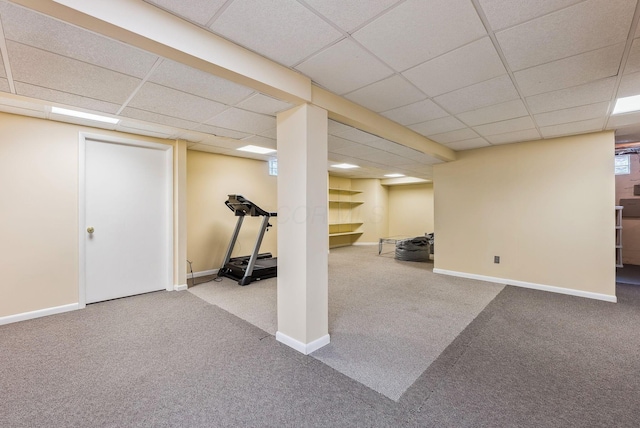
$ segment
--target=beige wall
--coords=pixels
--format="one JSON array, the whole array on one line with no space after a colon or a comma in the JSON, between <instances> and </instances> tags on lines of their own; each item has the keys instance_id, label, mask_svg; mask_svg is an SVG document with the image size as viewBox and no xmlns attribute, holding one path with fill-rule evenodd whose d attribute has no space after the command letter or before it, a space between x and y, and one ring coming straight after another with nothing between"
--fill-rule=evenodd
<instances>
[{"instance_id":1,"label":"beige wall","mask_svg":"<svg viewBox=\"0 0 640 428\"><path fill-rule=\"evenodd\" d=\"M627 264L640 265L640 218L623 217L622 224L622 260L623 264ZM630 154L631 175L615 175L616 189L616 204L621 206L620 199L640 199L640 196L635 196L633 187L640 183L640 155L636 154Z\"/></svg>"},{"instance_id":2,"label":"beige wall","mask_svg":"<svg viewBox=\"0 0 640 428\"><path fill-rule=\"evenodd\" d=\"M389 235L388 189L387 187L381 185L379 179L353 179L352 182L353 187L361 190L364 192L358 196L364 203L357 208L361 211L360 216L363 222L362 229L363 233L359 238L358 243L377 243L380 237L384 237Z\"/></svg>"},{"instance_id":3,"label":"beige wall","mask_svg":"<svg viewBox=\"0 0 640 428\"><path fill-rule=\"evenodd\" d=\"M440 269L597 293L611 296L615 295L614 222L614 175L613 171L614 141L613 131L594 134L514 144L460 152L458 161L434 166L436 252L435 267ZM501 256L501 264L493 264L494 255Z\"/></svg>"},{"instance_id":4,"label":"beige wall","mask_svg":"<svg viewBox=\"0 0 640 428\"><path fill-rule=\"evenodd\" d=\"M389 198L388 202L389 210L389 236L420 236L434 231L434 210L433 187L432 183L420 184L389 186Z\"/></svg>"},{"instance_id":5,"label":"beige wall","mask_svg":"<svg viewBox=\"0 0 640 428\"><path fill-rule=\"evenodd\" d=\"M229 194L240 194L267 211L277 212L277 177L268 175L268 162L195 151L187 151L187 258L191 261L194 272L216 269L220 267L237 221L232 211L224 204ZM233 256L249 255L253 250L261 223L263 217L249 217L244 220L238 240L234 249ZM277 218L269 222L273 225L265 235L260 251L277 255Z\"/></svg>"},{"instance_id":6,"label":"beige wall","mask_svg":"<svg viewBox=\"0 0 640 428\"><path fill-rule=\"evenodd\" d=\"M87 132L104 135L115 135L134 139L164 143L168 141L8 114L0 113L0 201L0 317L78 303L78 150L79 132Z\"/></svg>"}]
</instances>

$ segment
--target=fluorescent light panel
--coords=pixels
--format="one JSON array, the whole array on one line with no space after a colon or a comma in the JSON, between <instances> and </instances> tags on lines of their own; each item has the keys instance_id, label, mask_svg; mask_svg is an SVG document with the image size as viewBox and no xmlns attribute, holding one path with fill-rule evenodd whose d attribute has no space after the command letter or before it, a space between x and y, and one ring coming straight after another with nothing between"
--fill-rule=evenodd
<instances>
[{"instance_id":1,"label":"fluorescent light panel","mask_svg":"<svg viewBox=\"0 0 640 428\"><path fill-rule=\"evenodd\" d=\"M405 177L405 175L404 174L396 173L392 173L391 174L387 174L383 175L386 177L393 178Z\"/></svg>"},{"instance_id":2,"label":"fluorescent light panel","mask_svg":"<svg viewBox=\"0 0 640 428\"><path fill-rule=\"evenodd\" d=\"M252 145L246 145L248 146L241 147L236 150L260 154L267 154L271 153L276 152L276 150Z\"/></svg>"},{"instance_id":3,"label":"fluorescent light panel","mask_svg":"<svg viewBox=\"0 0 640 428\"><path fill-rule=\"evenodd\" d=\"M612 115L613 114L618 114L630 112L635 111L640 111L640 95L633 96L620 98L617 99Z\"/></svg>"},{"instance_id":4,"label":"fluorescent light panel","mask_svg":"<svg viewBox=\"0 0 640 428\"><path fill-rule=\"evenodd\" d=\"M51 108L51 112L57 114L74 117L113 124L117 124L120 120L116 118L109 117L78 111L61 108L55 106Z\"/></svg>"},{"instance_id":5,"label":"fluorescent light panel","mask_svg":"<svg viewBox=\"0 0 640 428\"><path fill-rule=\"evenodd\" d=\"M359 168L359 166L346 163L340 163L342 164L337 164L331 165L331 167L343 169L346 169Z\"/></svg>"}]
</instances>

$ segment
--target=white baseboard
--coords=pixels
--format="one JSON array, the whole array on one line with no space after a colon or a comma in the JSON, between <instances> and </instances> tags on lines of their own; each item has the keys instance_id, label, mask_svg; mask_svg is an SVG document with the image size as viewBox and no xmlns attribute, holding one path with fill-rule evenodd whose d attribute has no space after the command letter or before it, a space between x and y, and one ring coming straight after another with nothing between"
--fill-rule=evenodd
<instances>
[{"instance_id":1,"label":"white baseboard","mask_svg":"<svg viewBox=\"0 0 640 428\"><path fill-rule=\"evenodd\" d=\"M320 338L309 343L305 344L282 333L278 331L276 334L276 340L294 349L303 354L307 355L324 346L330 343L330 335L328 334Z\"/></svg>"},{"instance_id":2,"label":"white baseboard","mask_svg":"<svg viewBox=\"0 0 640 428\"><path fill-rule=\"evenodd\" d=\"M468 273L434 268L433 273L465 278L497 283L500 284L508 285L545 291L562 294L599 300L615 303L617 303L617 297L614 295L609 295L553 286L522 281Z\"/></svg>"},{"instance_id":3,"label":"white baseboard","mask_svg":"<svg viewBox=\"0 0 640 428\"><path fill-rule=\"evenodd\" d=\"M79 309L80 307L78 303L74 303L50 308L33 311L2 317L0 317L0 325L10 324L11 323L33 319L56 314L67 312Z\"/></svg>"},{"instance_id":4,"label":"white baseboard","mask_svg":"<svg viewBox=\"0 0 640 428\"><path fill-rule=\"evenodd\" d=\"M216 275L218 273L219 269L211 269L213 270L209 270L196 272L193 273L193 277L195 278L212 275ZM191 277L191 273L188 273L187 276L189 278Z\"/></svg>"},{"instance_id":5,"label":"white baseboard","mask_svg":"<svg viewBox=\"0 0 640 428\"><path fill-rule=\"evenodd\" d=\"M380 243L376 242L356 242L351 245L358 246L370 246L377 245Z\"/></svg>"},{"instance_id":6,"label":"white baseboard","mask_svg":"<svg viewBox=\"0 0 640 428\"><path fill-rule=\"evenodd\" d=\"M187 284L179 284L174 286L174 291L182 291L187 290L188 286Z\"/></svg>"}]
</instances>

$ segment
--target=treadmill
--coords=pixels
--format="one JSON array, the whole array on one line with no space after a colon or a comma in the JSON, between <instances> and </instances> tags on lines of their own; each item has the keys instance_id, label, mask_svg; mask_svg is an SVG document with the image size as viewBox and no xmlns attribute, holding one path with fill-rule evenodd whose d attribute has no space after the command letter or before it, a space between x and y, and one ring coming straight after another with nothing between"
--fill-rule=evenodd
<instances>
[{"instance_id":1,"label":"treadmill","mask_svg":"<svg viewBox=\"0 0 640 428\"><path fill-rule=\"evenodd\" d=\"M265 211L241 195L228 195L228 200L224 203L238 218L230 243L225 255L222 267L218 270L218 277L227 277L238 281L238 284L244 286L256 281L277 276L277 258L272 257L272 253L258 253L265 233L273 225L269 224L270 217L276 217L278 213ZM231 258L231 255L239 234L245 216L263 217L261 228L258 237L251 255Z\"/></svg>"}]
</instances>

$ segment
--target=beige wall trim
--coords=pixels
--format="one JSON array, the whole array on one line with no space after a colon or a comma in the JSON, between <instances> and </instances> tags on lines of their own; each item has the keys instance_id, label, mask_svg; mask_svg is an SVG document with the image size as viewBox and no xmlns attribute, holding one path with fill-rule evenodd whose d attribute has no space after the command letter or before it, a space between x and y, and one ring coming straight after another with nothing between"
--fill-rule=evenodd
<instances>
[{"instance_id":1,"label":"beige wall trim","mask_svg":"<svg viewBox=\"0 0 640 428\"><path fill-rule=\"evenodd\" d=\"M188 289L188 284L181 284L179 285L175 285L174 287L174 291L184 291Z\"/></svg>"},{"instance_id":2,"label":"beige wall trim","mask_svg":"<svg viewBox=\"0 0 640 428\"><path fill-rule=\"evenodd\" d=\"M284 334L278 331L276 334L276 340L292 348L305 355L307 355L324 346L330 343L330 337L328 334L313 341L309 343L303 343Z\"/></svg>"},{"instance_id":3,"label":"beige wall trim","mask_svg":"<svg viewBox=\"0 0 640 428\"><path fill-rule=\"evenodd\" d=\"M11 323L33 319L42 317L76 310L80 309L78 303L75 303L49 308L2 317L0 317L0 325L10 324Z\"/></svg>"},{"instance_id":4,"label":"beige wall trim","mask_svg":"<svg viewBox=\"0 0 640 428\"><path fill-rule=\"evenodd\" d=\"M211 269L213 270L209 270L194 272L193 275L194 278L202 277L211 275L215 275L218 273L219 269ZM190 272L188 276L191 277L191 276Z\"/></svg>"},{"instance_id":5,"label":"beige wall trim","mask_svg":"<svg viewBox=\"0 0 640 428\"><path fill-rule=\"evenodd\" d=\"M312 84L312 103L327 110L330 118L342 123L352 126L394 142L404 145L444 161L452 161L456 159L456 153L451 149L433 141L412 130L386 118L368 109L319 87Z\"/></svg>"},{"instance_id":6,"label":"beige wall trim","mask_svg":"<svg viewBox=\"0 0 640 428\"><path fill-rule=\"evenodd\" d=\"M75 0L12 0L12 2L140 48L246 86L271 96L295 103L311 100L311 80L305 76L175 16L157 7L139 0L121 0L99 1Z\"/></svg>"},{"instance_id":7,"label":"beige wall trim","mask_svg":"<svg viewBox=\"0 0 640 428\"><path fill-rule=\"evenodd\" d=\"M500 284L532 289L556 293L605 301L615 303L617 303L617 297L614 295L610 295L560 287L548 285L532 283L528 282L488 276L433 268L433 272L439 274L496 283Z\"/></svg>"}]
</instances>

